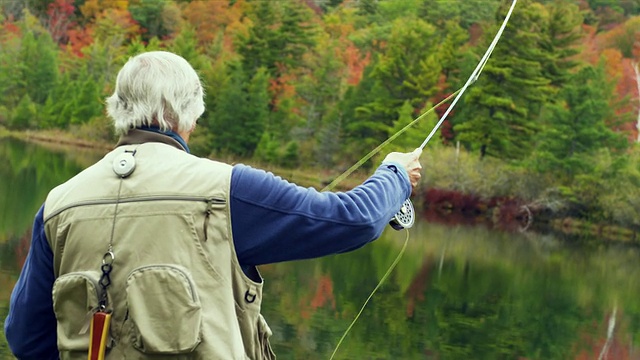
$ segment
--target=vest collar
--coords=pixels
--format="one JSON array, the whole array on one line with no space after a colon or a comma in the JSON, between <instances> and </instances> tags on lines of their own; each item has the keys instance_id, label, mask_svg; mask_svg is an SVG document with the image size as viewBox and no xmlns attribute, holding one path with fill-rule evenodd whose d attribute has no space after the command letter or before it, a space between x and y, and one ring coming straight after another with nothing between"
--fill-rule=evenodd
<instances>
[{"instance_id":1,"label":"vest collar","mask_svg":"<svg viewBox=\"0 0 640 360\"><path fill-rule=\"evenodd\" d=\"M188 146L180 136L172 132L161 132L151 128L136 128L128 131L128 132L121 136L116 146L139 144L150 142L158 142L166 144L188 153L190 152Z\"/></svg>"}]
</instances>

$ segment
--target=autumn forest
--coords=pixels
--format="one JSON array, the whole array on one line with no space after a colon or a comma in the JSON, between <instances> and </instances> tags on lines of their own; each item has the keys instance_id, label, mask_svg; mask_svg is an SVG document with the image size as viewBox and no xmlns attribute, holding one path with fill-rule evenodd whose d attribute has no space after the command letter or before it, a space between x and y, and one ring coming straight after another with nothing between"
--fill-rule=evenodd
<instances>
[{"instance_id":1,"label":"autumn forest","mask_svg":"<svg viewBox=\"0 0 640 360\"><path fill-rule=\"evenodd\" d=\"M409 151L421 144L451 102L432 107L462 88L491 42L512 3L506 0L302 0L280 1L238 0L2 0L0 12L0 130L13 132L61 130L78 138L100 142L114 141L109 122L105 115L103 101L113 90L116 72L131 55L150 50L168 50L184 56L198 71L206 88L206 110L190 143L193 153L204 156L245 159L281 169L345 169L418 117L429 113L382 151ZM477 81L470 86L423 154L425 187L448 189L484 197L511 197L577 217L640 229L640 0L520 0L495 50ZM364 164L369 169L378 158Z\"/></svg>"}]
</instances>

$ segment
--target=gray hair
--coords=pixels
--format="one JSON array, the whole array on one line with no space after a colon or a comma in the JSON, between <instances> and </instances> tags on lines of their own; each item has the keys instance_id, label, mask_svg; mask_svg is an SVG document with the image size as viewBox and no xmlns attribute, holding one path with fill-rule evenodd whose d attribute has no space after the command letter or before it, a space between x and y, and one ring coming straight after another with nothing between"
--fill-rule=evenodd
<instances>
[{"instance_id":1,"label":"gray hair","mask_svg":"<svg viewBox=\"0 0 640 360\"><path fill-rule=\"evenodd\" d=\"M199 76L185 59L173 53L161 51L153 51L140 54L128 60L118 74L114 93L106 99L106 107L107 113L113 120L115 131L118 135L124 134L130 129L142 126L157 125L163 131L171 130L176 131L187 131L193 128L196 121L204 112L204 96L203 89Z\"/></svg>"}]
</instances>

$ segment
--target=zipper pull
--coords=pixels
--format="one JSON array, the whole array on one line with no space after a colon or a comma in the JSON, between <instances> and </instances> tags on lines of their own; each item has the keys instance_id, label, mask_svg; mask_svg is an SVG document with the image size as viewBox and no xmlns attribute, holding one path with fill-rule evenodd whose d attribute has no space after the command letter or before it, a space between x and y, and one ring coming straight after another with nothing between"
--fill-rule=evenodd
<instances>
[{"instance_id":1,"label":"zipper pull","mask_svg":"<svg viewBox=\"0 0 640 360\"><path fill-rule=\"evenodd\" d=\"M203 225L204 239L205 243L208 239L208 226L209 218L211 213L211 209L210 208L212 204L211 201L207 201L207 209L205 213L205 217Z\"/></svg>"},{"instance_id":2,"label":"zipper pull","mask_svg":"<svg viewBox=\"0 0 640 360\"><path fill-rule=\"evenodd\" d=\"M225 200L220 198L213 197L211 198L206 198L206 202L207 206L205 213L205 217L203 225L204 239L205 243L208 239L208 226L210 216L214 210L225 204Z\"/></svg>"}]
</instances>

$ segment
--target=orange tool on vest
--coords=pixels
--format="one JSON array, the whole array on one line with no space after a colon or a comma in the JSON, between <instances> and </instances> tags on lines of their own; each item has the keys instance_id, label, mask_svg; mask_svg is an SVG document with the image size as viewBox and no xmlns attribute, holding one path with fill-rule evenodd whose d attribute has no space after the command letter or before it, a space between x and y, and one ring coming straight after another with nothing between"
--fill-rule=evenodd
<instances>
[{"instance_id":1,"label":"orange tool on vest","mask_svg":"<svg viewBox=\"0 0 640 360\"><path fill-rule=\"evenodd\" d=\"M104 360L108 338L109 328L111 317L111 313L100 311L94 314L91 320L90 331L90 338L88 360Z\"/></svg>"}]
</instances>

